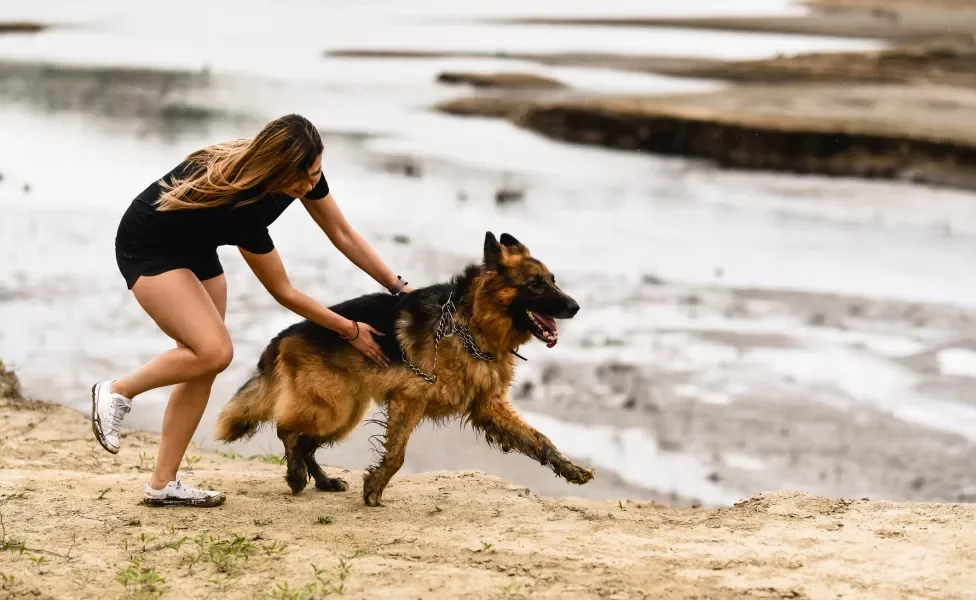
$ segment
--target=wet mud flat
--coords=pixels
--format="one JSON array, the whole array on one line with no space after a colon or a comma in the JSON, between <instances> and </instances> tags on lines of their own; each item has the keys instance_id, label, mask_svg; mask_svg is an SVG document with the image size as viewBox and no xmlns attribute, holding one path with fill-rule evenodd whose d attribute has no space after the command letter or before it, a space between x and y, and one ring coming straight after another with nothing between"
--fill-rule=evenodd
<instances>
[{"instance_id":1,"label":"wet mud flat","mask_svg":"<svg viewBox=\"0 0 976 600\"><path fill-rule=\"evenodd\" d=\"M757 32L797 33L876 38L889 44L881 50L807 53L741 61L669 56L627 56L593 53L428 52L385 50L331 51L329 55L366 58L431 58L442 57L512 59L548 66L601 68L720 82L725 89L698 94L624 96L558 86L516 85L524 72L495 72L490 78L510 85L474 85L479 73L445 73L451 83L470 82L470 94L437 104L433 109L454 115L504 118L548 137L574 143L657 154L703 159L727 168L898 180L968 189L976 188L972 172L976 162L976 104L972 90L976 87L976 7L964 2L942 2L924 7L903 1L886 7L866 2L821 2L811 15L797 17L705 19L508 19L507 23L646 26L650 35L656 27L686 27L692 36L696 28Z\"/></svg>"}]
</instances>

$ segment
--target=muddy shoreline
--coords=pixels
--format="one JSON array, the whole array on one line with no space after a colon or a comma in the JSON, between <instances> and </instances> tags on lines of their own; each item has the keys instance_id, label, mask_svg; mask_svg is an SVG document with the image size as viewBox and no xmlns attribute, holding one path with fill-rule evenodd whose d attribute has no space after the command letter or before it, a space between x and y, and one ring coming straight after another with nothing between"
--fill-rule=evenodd
<instances>
[{"instance_id":1,"label":"muddy shoreline","mask_svg":"<svg viewBox=\"0 0 976 600\"><path fill-rule=\"evenodd\" d=\"M490 56L535 60L546 65L599 66L677 76L723 80L741 84L720 92L677 96L617 97L564 88L498 87L440 103L434 109L452 115L506 118L523 127L561 141L618 149L702 159L730 168L896 180L976 190L972 168L976 163L976 98L969 90L976 86L976 51L942 43L870 53L821 53L756 61L730 62L659 57L611 57L592 55ZM430 57L436 54L360 53L356 56ZM517 82L520 73L493 74ZM451 73L451 78L476 77L480 74ZM469 53L436 53L442 56L473 56ZM689 115L689 105L701 108Z\"/></svg>"},{"instance_id":2,"label":"muddy shoreline","mask_svg":"<svg viewBox=\"0 0 976 600\"><path fill-rule=\"evenodd\" d=\"M658 56L629 56L595 53L545 53L384 51L359 50L329 52L328 56L365 59L374 58L422 59L439 58L480 58L528 61L548 66L610 69L697 79L711 79L734 83L892 83L952 85L964 87L976 87L976 46L942 41L875 51L857 52L819 52L753 60L731 61L701 58ZM492 73L489 78L502 81L534 78L531 74L515 72ZM450 72L449 77L484 78L484 74Z\"/></svg>"},{"instance_id":3,"label":"muddy shoreline","mask_svg":"<svg viewBox=\"0 0 976 600\"><path fill-rule=\"evenodd\" d=\"M466 85L478 89L544 90L561 89L567 86L563 83L551 78L531 74L517 73L476 73L452 71L439 73L436 80L439 84L452 85Z\"/></svg>"},{"instance_id":4,"label":"muddy shoreline","mask_svg":"<svg viewBox=\"0 0 976 600\"><path fill-rule=\"evenodd\" d=\"M730 168L901 180L922 183L976 189L976 174L971 171L976 162L976 144L944 139L921 139L890 133L845 130L844 126L825 123L822 129L816 121L807 123L741 115L700 116L683 114L672 106L629 107L597 101L562 101L531 106L517 113L513 120L517 124L552 138L575 143L709 160L717 165Z\"/></svg>"},{"instance_id":5,"label":"muddy shoreline","mask_svg":"<svg viewBox=\"0 0 976 600\"><path fill-rule=\"evenodd\" d=\"M812 53L742 61L660 56L619 56L594 53L560 53L333 51L328 55L364 58L489 58L528 61L550 66L602 68L729 83L729 89L713 93L673 96L618 97L571 89L517 88L517 95L500 86L437 104L433 109L450 115L502 118L553 139L578 144L706 160L725 168L893 180L976 190L976 129L970 124L976 121L976 37L976 3L944 2L926 9L911 2L880 3L825 1L811 3L816 10L809 16L763 18L636 19L506 19L506 23L672 27L869 37L897 44L878 51ZM493 73L492 78L516 81L529 73ZM478 73L451 73L449 77L478 79Z\"/></svg>"},{"instance_id":6,"label":"muddy shoreline","mask_svg":"<svg viewBox=\"0 0 976 600\"><path fill-rule=\"evenodd\" d=\"M893 86L779 86L742 86L724 92L653 98L620 98L538 99L500 95L463 98L439 104L435 110L454 115L505 118L520 126L560 141L624 150L702 159L727 168L896 180L976 190L976 129L955 122L976 114L976 95L954 95L932 87L933 93L916 93L916 89ZM923 115L914 120L908 115L920 115L936 106L943 108L940 118L925 124Z\"/></svg>"},{"instance_id":7,"label":"muddy shoreline","mask_svg":"<svg viewBox=\"0 0 976 600\"><path fill-rule=\"evenodd\" d=\"M740 83L896 83L924 85L934 84L969 88L976 86L976 47L947 42L938 42L922 45L901 47L873 52L847 52L815 53L750 61L706 61L684 64L667 61L645 64L645 71L684 77L711 78Z\"/></svg>"},{"instance_id":8,"label":"muddy shoreline","mask_svg":"<svg viewBox=\"0 0 976 600\"><path fill-rule=\"evenodd\" d=\"M0 35L7 34L32 34L41 32L47 30L50 26L32 22L17 22L0 22Z\"/></svg>"},{"instance_id":9,"label":"muddy shoreline","mask_svg":"<svg viewBox=\"0 0 976 600\"><path fill-rule=\"evenodd\" d=\"M624 27L672 28L755 33L797 34L853 38L872 38L897 43L915 43L936 40L953 40L970 43L973 39L969 33L976 24L976 5L964 10L941 8L907 14L887 7L864 10L856 9L825 9L803 16L747 17L630 18L524 18L490 19L485 22L512 25L542 25Z\"/></svg>"},{"instance_id":10,"label":"muddy shoreline","mask_svg":"<svg viewBox=\"0 0 976 600\"><path fill-rule=\"evenodd\" d=\"M754 16L656 17L568 17L564 18L532 17L486 19L485 22L504 24L623 27L672 28L724 31L813 35L847 38L869 38L900 44L950 40L970 44L974 42L972 32L976 27L976 2L970 0L797 0L795 4L808 10L806 14L786 16Z\"/></svg>"}]
</instances>

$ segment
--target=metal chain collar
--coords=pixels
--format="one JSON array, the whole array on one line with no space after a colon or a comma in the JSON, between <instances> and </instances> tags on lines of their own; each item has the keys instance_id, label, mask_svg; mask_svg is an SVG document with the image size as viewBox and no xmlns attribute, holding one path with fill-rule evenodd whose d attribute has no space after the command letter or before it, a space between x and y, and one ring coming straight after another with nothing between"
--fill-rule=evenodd
<instances>
[{"instance_id":1,"label":"metal chain collar","mask_svg":"<svg viewBox=\"0 0 976 600\"><path fill-rule=\"evenodd\" d=\"M452 301L453 292L452 291L447 300L442 307L441 315L435 330L434 345L434 364L433 373L429 375L411 363L406 357L401 349L401 356L404 363L432 386L437 380L436 369L439 343L442 339L451 337L456 335L469 354L477 358L490 362L497 359L492 354L481 351L477 346L469 330L463 325L459 324L455 318L456 308Z\"/></svg>"}]
</instances>

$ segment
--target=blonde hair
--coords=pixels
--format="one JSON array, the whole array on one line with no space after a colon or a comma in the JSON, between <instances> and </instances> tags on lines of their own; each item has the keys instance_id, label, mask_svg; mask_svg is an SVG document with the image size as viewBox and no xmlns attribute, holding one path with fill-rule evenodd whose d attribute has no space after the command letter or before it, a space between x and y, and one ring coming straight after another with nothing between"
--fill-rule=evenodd
<instances>
[{"instance_id":1,"label":"blonde hair","mask_svg":"<svg viewBox=\"0 0 976 600\"><path fill-rule=\"evenodd\" d=\"M208 146L189 154L185 160L187 164L183 177L161 182L162 192L156 202L158 211L210 208L223 205L235 199L243 192L250 192L236 206L241 206L255 202L269 193L283 190L309 178L308 171L324 148L319 132L309 120L294 113L269 121L254 138L233 140Z\"/></svg>"}]
</instances>

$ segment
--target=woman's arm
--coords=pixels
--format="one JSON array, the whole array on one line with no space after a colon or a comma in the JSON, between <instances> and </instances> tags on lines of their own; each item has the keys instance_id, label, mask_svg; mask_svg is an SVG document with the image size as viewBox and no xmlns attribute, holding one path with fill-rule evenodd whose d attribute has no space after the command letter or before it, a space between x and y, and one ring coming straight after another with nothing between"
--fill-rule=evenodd
<instances>
[{"instance_id":1,"label":"woman's arm","mask_svg":"<svg viewBox=\"0 0 976 600\"><path fill-rule=\"evenodd\" d=\"M370 276L386 289L392 291L398 283L397 276L383 261L364 238L357 233L346 220L330 192L323 198L316 200L301 200L313 219L326 234L335 246L353 263ZM413 289L406 285L402 290L407 293Z\"/></svg>"},{"instance_id":2,"label":"woman's arm","mask_svg":"<svg viewBox=\"0 0 976 600\"><path fill-rule=\"evenodd\" d=\"M239 247L240 253L257 278L279 304L300 316L321 326L335 331L365 355L386 368L391 363L373 339L371 335L384 335L365 322L357 323L339 315L293 287L288 278L278 252L274 249L267 253L256 254Z\"/></svg>"}]
</instances>

